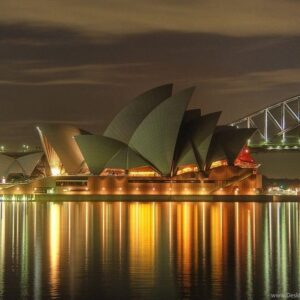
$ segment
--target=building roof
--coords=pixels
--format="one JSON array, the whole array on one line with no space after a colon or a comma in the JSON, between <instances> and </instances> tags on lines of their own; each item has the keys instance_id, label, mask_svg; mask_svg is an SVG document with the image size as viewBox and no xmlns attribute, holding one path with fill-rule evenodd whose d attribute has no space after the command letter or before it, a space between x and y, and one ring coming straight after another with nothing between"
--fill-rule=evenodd
<instances>
[{"instance_id":1,"label":"building roof","mask_svg":"<svg viewBox=\"0 0 300 300\"><path fill-rule=\"evenodd\" d=\"M245 144L246 144L248 139L252 136L256 129L252 128L244 128L238 129L234 127L230 126L220 126L216 128L216 129L211 142L208 155L207 164L209 167L214 161L223 160L227 160L229 165L233 165L235 160Z\"/></svg>"},{"instance_id":2,"label":"building roof","mask_svg":"<svg viewBox=\"0 0 300 300\"><path fill-rule=\"evenodd\" d=\"M81 135L85 135L89 133L76 127L71 125L65 124L50 124L42 124L37 126L38 130L44 150L48 159L49 164L51 168L58 167L63 168L69 174L77 174L81 172L83 167L84 159L82 154L77 144L74 139L74 136Z\"/></svg>"},{"instance_id":3,"label":"building roof","mask_svg":"<svg viewBox=\"0 0 300 300\"><path fill-rule=\"evenodd\" d=\"M143 121L136 130L129 143L129 145L154 165L159 172L164 175L170 174L178 135L185 111L195 88L193 87L182 91L167 99L155 108L153 110Z\"/></svg>"},{"instance_id":4,"label":"building roof","mask_svg":"<svg viewBox=\"0 0 300 300\"><path fill-rule=\"evenodd\" d=\"M75 137L76 142L77 142L91 173L95 174L99 174L106 168L110 168L127 169L150 165L148 164L150 163L143 159L140 155L136 153L125 144L121 142L114 139L103 136L93 135L80 135Z\"/></svg>"},{"instance_id":5,"label":"building roof","mask_svg":"<svg viewBox=\"0 0 300 300\"><path fill-rule=\"evenodd\" d=\"M225 160L232 165L239 153L255 129L239 129L229 126L217 126L221 111L201 116L201 109L186 110L194 91L194 87L189 88L172 95L172 85L168 84L152 89L137 97L117 114L105 131L103 135L90 135L75 127L68 125L41 125L39 129L42 142L51 168L51 162L65 169L68 174L77 174L82 172L84 162L92 174L99 174L105 169L123 169L127 170L142 167L150 167L162 175L169 176L175 175L177 169L185 165L195 165L200 170L207 170L214 161Z\"/></svg>"},{"instance_id":6,"label":"building roof","mask_svg":"<svg viewBox=\"0 0 300 300\"><path fill-rule=\"evenodd\" d=\"M9 153L5 154L1 153L0 156L0 177L2 178L6 178L11 174L17 174L15 173L21 174L24 176L30 177L44 154L43 152L35 152L31 153L21 152L23 153L18 153L18 155L10 155Z\"/></svg>"},{"instance_id":7,"label":"building roof","mask_svg":"<svg viewBox=\"0 0 300 300\"><path fill-rule=\"evenodd\" d=\"M103 135L120 141L126 144L129 143L132 136L135 132L137 127L143 122L146 117L152 110L166 99L170 97L172 93L173 84L166 84L152 89L140 95L134 99L118 113L108 126Z\"/></svg>"},{"instance_id":8,"label":"building roof","mask_svg":"<svg viewBox=\"0 0 300 300\"><path fill-rule=\"evenodd\" d=\"M185 117L185 121L182 126L179 139L182 143L178 147L178 151L176 161L178 166L183 165L194 164L198 165L200 170L204 170L206 162L207 156L208 151L215 128L219 119L221 112L212 113L207 115L201 116L195 111L191 112L187 111L187 117Z\"/></svg>"}]
</instances>

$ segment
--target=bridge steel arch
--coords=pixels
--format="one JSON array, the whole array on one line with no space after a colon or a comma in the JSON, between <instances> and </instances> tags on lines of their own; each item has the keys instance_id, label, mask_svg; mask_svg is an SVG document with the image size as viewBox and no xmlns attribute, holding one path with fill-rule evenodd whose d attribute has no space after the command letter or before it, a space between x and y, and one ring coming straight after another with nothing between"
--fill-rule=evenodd
<instances>
[{"instance_id":1,"label":"bridge steel arch","mask_svg":"<svg viewBox=\"0 0 300 300\"><path fill-rule=\"evenodd\" d=\"M249 147L256 148L279 149L300 149L300 95L298 95L270 106L251 114L229 124L238 128L257 128L257 132L251 138L248 142Z\"/></svg>"}]
</instances>

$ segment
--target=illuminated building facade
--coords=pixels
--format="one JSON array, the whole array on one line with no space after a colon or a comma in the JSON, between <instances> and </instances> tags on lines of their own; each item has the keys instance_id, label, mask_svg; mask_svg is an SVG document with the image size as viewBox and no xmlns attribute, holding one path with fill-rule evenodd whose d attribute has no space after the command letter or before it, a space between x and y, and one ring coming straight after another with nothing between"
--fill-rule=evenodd
<instances>
[{"instance_id":1,"label":"illuminated building facade","mask_svg":"<svg viewBox=\"0 0 300 300\"><path fill-rule=\"evenodd\" d=\"M39 134L42 146L48 161L51 173L54 176L66 174L72 175L87 172L86 163L85 165L84 159L74 139L74 136L88 134L88 133L82 130L70 125L60 124L43 124L38 126L37 125L38 134Z\"/></svg>"},{"instance_id":2,"label":"illuminated building facade","mask_svg":"<svg viewBox=\"0 0 300 300\"><path fill-rule=\"evenodd\" d=\"M231 126L217 126L221 112L202 115L200 109L187 109L195 88L189 88L172 95L172 84L167 84L147 91L134 99L118 113L108 126L102 135L93 135L73 126L60 124L44 124L37 127L41 141L53 178L46 178L47 186L57 193L114 194L121 195L125 194L148 195L177 195L219 194L256 193L261 186L256 172L257 166L253 160L245 144L255 131L252 127L239 129ZM43 181L39 181L39 186L32 182L29 188L39 190L43 185Z\"/></svg>"}]
</instances>

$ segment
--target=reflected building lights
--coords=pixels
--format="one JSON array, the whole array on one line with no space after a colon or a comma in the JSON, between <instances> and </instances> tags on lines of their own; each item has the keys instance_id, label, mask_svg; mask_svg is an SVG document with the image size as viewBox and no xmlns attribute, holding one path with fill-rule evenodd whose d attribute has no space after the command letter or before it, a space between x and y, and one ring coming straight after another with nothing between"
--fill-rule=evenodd
<instances>
[{"instance_id":1,"label":"reflected building lights","mask_svg":"<svg viewBox=\"0 0 300 300\"><path fill-rule=\"evenodd\" d=\"M146 288L152 288L154 284L154 267L155 243L156 239L155 232L155 206L150 203L145 203L141 204L137 203L129 203L129 225L130 231L129 250L130 264L132 269L131 276L132 284L137 285L142 281Z\"/></svg>"},{"instance_id":2,"label":"reflected building lights","mask_svg":"<svg viewBox=\"0 0 300 300\"><path fill-rule=\"evenodd\" d=\"M85 204L85 268L87 268L88 264L88 260L89 256L88 251L89 233L89 206L87 201Z\"/></svg>"},{"instance_id":3,"label":"reflected building lights","mask_svg":"<svg viewBox=\"0 0 300 300\"><path fill-rule=\"evenodd\" d=\"M202 232L202 246L203 256L205 259L206 249L206 209L205 202L202 202Z\"/></svg>"},{"instance_id":4,"label":"reflected building lights","mask_svg":"<svg viewBox=\"0 0 300 300\"><path fill-rule=\"evenodd\" d=\"M194 235L192 241L193 256L194 259L193 264L194 268L193 268L195 273L197 274L198 272L198 266L199 262L198 258L199 246L199 218L198 214L199 210L197 205L195 210L194 208L192 211L194 213L193 224ZM193 208L195 205L196 204L193 204Z\"/></svg>"},{"instance_id":5,"label":"reflected building lights","mask_svg":"<svg viewBox=\"0 0 300 300\"><path fill-rule=\"evenodd\" d=\"M14 202L12 205L12 257L15 257L14 253L15 249L15 208L16 204Z\"/></svg>"},{"instance_id":6,"label":"reflected building lights","mask_svg":"<svg viewBox=\"0 0 300 300\"><path fill-rule=\"evenodd\" d=\"M252 221L253 225L252 231L253 235L253 250L255 254L256 246L256 202L253 202L252 205L253 223Z\"/></svg>"},{"instance_id":7,"label":"reflected building lights","mask_svg":"<svg viewBox=\"0 0 300 300\"><path fill-rule=\"evenodd\" d=\"M22 231L22 238L21 236L22 241L21 254L21 286L27 287L23 289L21 294L21 298L25 298L27 296L28 292L28 263L28 258L29 260L28 253L28 220L27 209L27 205L26 203L22 203L22 228L21 233Z\"/></svg>"},{"instance_id":8,"label":"reflected building lights","mask_svg":"<svg viewBox=\"0 0 300 300\"><path fill-rule=\"evenodd\" d=\"M287 236L288 225L286 221L287 220L286 215L287 217L286 211L287 207L288 206L284 205L281 210L280 238L280 242L279 247L281 247L281 254L280 261L277 262L281 269L280 276L281 287L281 291L284 295L288 293L288 253L287 249L288 241L288 234Z\"/></svg>"},{"instance_id":9,"label":"reflected building lights","mask_svg":"<svg viewBox=\"0 0 300 300\"><path fill-rule=\"evenodd\" d=\"M75 299L82 291L80 274L86 276L99 272L99 286L107 284L108 279L122 280L133 289L132 296L138 299L144 298L144 291L153 291L158 284L164 284L167 291L169 283L176 284L174 298L179 295L192 296L202 299L217 298L224 293L230 293L231 299L266 298L273 291L285 293L300 286L299 203L254 203L156 202L105 202L97 203L89 202L81 203L71 202L60 204L48 203L0 202L0 299L7 281L21 291L20 295L24 297L26 293L32 298L42 298L46 295L59 298L62 286ZM6 273L13 268L19 271L18 275Z\"/></svg>"},{"instance_id":10,"label":"reflected building lights","mask_svg":"<svg viewBox=\"0 0 300 300\"><path fill-rule=\"evenodd\" d=\"M168 216L169 222L169 253L171 254L172 252L173 244L172 242L173 238L172 234L173 222L173 209L172 211L173 205L171 201L170 203L169 201L168 206L169 215L168 213L169 218ZM171 255L168 257L171 259Z\"/></svg>"},{"instance_id":11,"label":"reflected building lights","mask_svg":"<svg viewBox=\"0 0 300 300\"><path fill-rule=\"evenodd\" d=\"M269 228L269 220L270 216L269 214L269 210L265 210L264 214L263 225L263 253L264 257L263 272L264 276L263 281L264 291L264 295L266 299L270 296L270 286L271 282L272 266L273 268L272 262L270 258L271 257L270 248L269 232L270 233L268 226Z\"/></svg>"},{"instance_id":12,"label":"reflected building lights","mask_svg":"<svg viewBox=\"0 0 300 300\"><path fill-rule=\"evenodd\" d=\"M37 221L38 223L37 216L37 203L34 203L34 246L35 250L34 261L34 299L39 299L41 298L41 294L42 284L41 285L42 279L42 273L41 275L42 269L42 264L41 266L42 257L41 259L42 253L40 237L40 227L37 227Z\"/></svg>"},{"instance_id":13,"label":"reflected building lights","mask_svg":"<svg viewBox=\"0 0 300 300\"><path fill-rule=\"evenodd\" d=\"M268 204L269 220L269 238L270 252L272 255L272 248L273 250L272 243L272 239L273 241L272 236L272 204L270 203Z\"/></svg>"},{"instance_id":14,"label":"reflected building lights","mask_svg":"<svg viewBox=\"0 0 300 300\"><path fill-rule=\"evenodd\" d=\"M221 292L221 283L223 274L222 263L223 255L222 232L222 214L221 210L222 206L216 203L211 206L210 211L210 216L211 222L210 220L211 235L210 240L211 238L211 245L210 249L211 253L211 277L215 284L215 288L213 292L213 298L216 298Z\"/></svg>"},{"instance_id":15,"label":"reflected building lights","mask_svg":"<svg viewBox=\"0 0 300 300\"><path fill-rule=\"evenodd\" d=\"M192 251L191 245L192 231L191 224L192 220L191 215L191 207L190 203L185 203L183 204L182 225L182 254L183 276L183 287L187 289L191 287L190 284L191 280L190 276L191 272L191 249Z\"/></svg>"},{"instance_id":16,"label":"reflected building lights","mask_svg":"<svg viewBox=\"0 0 300 300\"><path fill-rule=\"evenodd\" d=\"M252 246L252 242L251 225L251 221L250 210L248 210L247 219L247 285L246 289L247 289L246 293L247 295L247 299L253 299L253 284L252 286L253 279L252 260L253 259Z\"/></svg>"},{"instance_id":17,"label":"reflected building lights","mask_svg":"<svg viewBox=\"0 0 300 300\"><path fill-rule=\"evenodd\" d=\"M239 213L239 203L237 202L236 201L234 205L235 207L235 269L236 289L236 298L239 299L240 299L241 294L240 279L240 232L239 228L240 224Z\"/></svg>"},{"instance_id":18,"label":"reflected building lights","mask_svg":"<svg viewBox=\"0 0 300 300\"><path fill-rule=\"evenodd\" d=\"M277 216L276 223L277 221L276 236L276 246L275 250L276 254L276 263L277 267L276 271L277 279L277 283L280 293L282 290L282 286L280 281L281 269L279 264L281 256L280 237L280 203L277 203L276 212Z\"/></svg>"},{"instance_id":19,"label":"reflected building lights","mask_svg":"<svg viewBox=\"0 0 300 300\"><path fill-rule=\"evenodd\" d=\"M0 234L1 232L0 241L0 287L0 297L2 297L4 289L4 282L5 264L5 248L6 250L5 244L6 234L5 230L6 222L6 214L5 207L6 203L1 201L0 204Z\"/></svg>"},{"instance_id":20,"label":"reflected building lights","mask_svg":"<svg viewBox=\"0 0 300 300\"><path fill-rule=\"evenodd\" d=\"M57 297L57 293L59 284L59 271L60 249L60 208L59 204L50 203L50 218L49 231L50 229L49 236L49 244L50 250L49 248L50 262L50 282L51 288L50 292L52 297Z\"/></svg>"}]
</instances>

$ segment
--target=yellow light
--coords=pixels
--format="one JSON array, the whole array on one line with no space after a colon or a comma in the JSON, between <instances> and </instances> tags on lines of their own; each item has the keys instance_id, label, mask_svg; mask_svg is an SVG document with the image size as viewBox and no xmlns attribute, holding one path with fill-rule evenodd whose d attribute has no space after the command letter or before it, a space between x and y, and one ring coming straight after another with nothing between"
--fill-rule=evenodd
<instances>
[{"instance_id":1,"label":"yellow light","mask_svg":"<svg viewBox=\"0 0 300 300\"><path fill-rule=\"evenodd\" d=\"M129 176L144 177L154 177L158 174L156 172L152 171L130 171L129 174Z\"/></svg>"},{"instance_id":2,"label":"yellow light","mask_svg":"<svg viewBox=\"0 0 300 300\"><path fill-rule=\"evenodd\" d=\"M179 175L186 173L192 172L196 172L198 171L198 167L192 165L190 166L184 167L178 170L176 174Z\"/></svg>"},{"instance_id":3,"label":"yellow light","mask_svg":"<svg viewBox=\"0 0 300 300\"><path fill-rule=\"evenodd\" d=\"M60 255L60 206L56 204L52 204L50 208L49 224L48 229L49 227L49 243L50 247L49 251L50 265L50 280L52 288L51 292L54 293L57 288L57 285L59 281L59 274L60 270L59 266L60 260L59 261Z\"/></svg>"},{"instance_id":4,"label":"yellow light","mask_svg":"<svg viewBox=\"0 0 300 300\"><path fill-rule=\"evenodd\" d=\"M53 167L52 166L51 171L52 176L56 176L60 175L60 169L57 167Z\"/></svg>"},{"instance_id":5,"label":"yellow light","mask_svg":"<svg viewBox=\"0 0 300 300\"><path fill-rule=\"evenodd\" d=\"M222 166L226 166L227 165L227 161L225 160L218 160L220 161L215 161L212 163L210 168L212 169L215 168Z\"/></svg>"}]
</instances>

